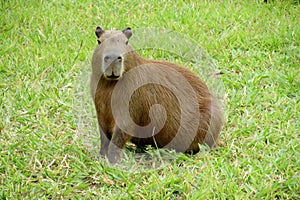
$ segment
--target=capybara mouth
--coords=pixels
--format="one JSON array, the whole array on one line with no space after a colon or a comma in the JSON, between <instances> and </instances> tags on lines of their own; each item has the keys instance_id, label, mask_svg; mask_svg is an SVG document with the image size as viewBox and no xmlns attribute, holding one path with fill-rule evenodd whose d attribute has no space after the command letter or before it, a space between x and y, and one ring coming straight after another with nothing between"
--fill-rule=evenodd
<instances>
[{"instance_id":1,"label":"capybara mouth","mask_svg":"<svg viewBox=\"0 0 300 200\"><path fill-rule=\"evenodd\" d=\"M113 74L109 76L104 76L109 80L118 80L120 77L121 76L117 76Z\"/></svg>"}]
</instances>

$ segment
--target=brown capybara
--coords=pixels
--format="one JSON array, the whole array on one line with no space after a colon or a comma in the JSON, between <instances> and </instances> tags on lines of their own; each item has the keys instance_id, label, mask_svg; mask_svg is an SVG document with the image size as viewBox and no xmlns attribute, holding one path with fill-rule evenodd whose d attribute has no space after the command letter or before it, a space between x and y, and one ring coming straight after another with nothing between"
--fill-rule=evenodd
<instances>
[{"instance_id":1,"label":"brown capybara","mask_svg":"<svg viewBox=\"0 0 300 200\"><path fill-rule=\"evenodd\" d=\"M105 31L101 27L97 27L95 32L97 37L98 45L94 51L92 61L91 90L96 109L101 139L101 145L100 154L107 157L111 163L117 163L121 158L121 152L128 140L139 147L150 145L160 148L172 149L179 152L188 152L197 153L199 150L199 144L205 144L212 148L215 145L222 127L223 115L222 110L205 83L189 69L169 62L152 60L146 59L140 56L130 45L128 41L132 34L131 28L127 28L122 31L115 30Z\"/></svg>"}]
</instances>

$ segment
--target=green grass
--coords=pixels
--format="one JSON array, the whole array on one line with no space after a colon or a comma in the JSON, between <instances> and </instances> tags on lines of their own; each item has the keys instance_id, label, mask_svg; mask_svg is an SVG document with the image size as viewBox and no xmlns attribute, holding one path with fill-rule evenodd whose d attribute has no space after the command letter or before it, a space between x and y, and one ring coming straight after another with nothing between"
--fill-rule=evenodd
<instances>
[{"instance_id":1,"label":"green grass","mask_svg":"<svg viewBox=\"0 0 300 200\"><path fill-rule=\"evenodd\" d=\"M138 1L103 1L87 3L83 1L1 1L0 17L0 156L0 199L75 199L79 198L92 199L182 199L300 199L300 150L299 146L300 86L300 9L298 1L273 1L267 4L258 1L150 1L146 2ZM194 156L179 155L171 162L165 163L163 167L147 169L135 163L132 170L125 170L119 167L113 167L98 159L99 138L84 140L78 130L78 119L84 119L95 111L88 106L80 109L80 97L88 92L79 93L78 88L88 88L88 75L92 53L96 43L94 32L96 25L100 25L107 29L122 29L129 26L133 29L152 27L172 30L192 38L218 62L218 70L223 72L222 79L226 96L226 124L221 135L223 145L211 151L204 151ZM96 124L88 124L84 129L90 131L91 135L98 135ZM157 53L158 58L172 60L169 54ZM156 57L151 51L140 51L146 57Z\"/></svg>"}]
</instances>

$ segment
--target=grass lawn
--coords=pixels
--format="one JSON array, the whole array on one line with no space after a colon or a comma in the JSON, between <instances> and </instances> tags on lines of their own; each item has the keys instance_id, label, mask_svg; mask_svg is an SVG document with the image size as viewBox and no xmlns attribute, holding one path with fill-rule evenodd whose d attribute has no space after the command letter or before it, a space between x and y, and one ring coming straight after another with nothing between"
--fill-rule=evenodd
<instances>
[{"instance_id":1,"label":"grass lawn","mask_svg":"<svg viewBox=\"0 0 300 200\"><path fill-rule=\"evenodd\" d=\"M80 1L20 1L2 1L0 3L0 174L0 199L176 199L300 199L300 131L299 127L300 105L300 1L274 0L267 4L261 0L251 1L125 1L90 2ZM97 44L94 30L98 24L107 29L123 29L129 25L132 30L151 27L172 30L192 39L213 58L221 75L226 101L226 123L221 134L221 145L212 151L204 150L193 156L177 154L171 162L164 163L163 167L145 168L142 164L134 163L131 170L109 165L98 157L99 141L95 118L87 122L88 116L94 116L94 110L90 103L88 74L92 71L90 63L93 50ZM182 62L170 53L139 50L144 57Z\"/></svg>"}]
</instances>

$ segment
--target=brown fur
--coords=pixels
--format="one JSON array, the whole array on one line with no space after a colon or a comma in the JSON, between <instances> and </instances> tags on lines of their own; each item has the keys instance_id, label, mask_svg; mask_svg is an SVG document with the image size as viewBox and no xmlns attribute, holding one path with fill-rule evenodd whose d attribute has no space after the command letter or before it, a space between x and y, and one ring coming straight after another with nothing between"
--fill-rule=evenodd
<instances>
[{"instance_id":1,"label":"brown fur","mask_svg":"<svg viewBox=\"0 0 300 200\"><path fill-rule=\"evenodd\" d=\"M99 42L109 42L110 44L106 46L102 43L95 49L92 61L93 72L91 79L91 90L97 113L101 139L101 155L107 156L112 163L117 162L120 158L121 149L125 146L126 142L130 141L138 146L151 145L161 148L165 147L175 138L177 131L181 124L181 120L187 124L184 128L184 135L181 135L167 148L182 152L191 152L195 153L199 151L199 145L204 143L211 147L215 145L222 126L222 111L216 100L213 97L205 83L189 69L177 65L170 62L150 60L143 58L134 51L131 46L126 44L131 35L130 28L123 31L105 31L98 26L96 33ZM138 77L131 77L131 79L142 80L147 77L156 75L163 76L166 82L173 83L179 82L179 77L169 76L169 67L175 70L185 78L195 92L197 102L194 104L199 108L195 112L199 118L191 121L183 121L186 119L181 119L183 112L188 112L193 113L190 98L192 100L191 91L183 85L179 89L182 93L184 101L188 111L182 110L179 104L179 100L170 88L157 84L147 84L140 87L132 94L129 104L129 111L131 119L139 126L144 127L151 123L149 111L153 105L158 104L162 106L165 110L166 120L164 125L158 133L152 137L142 138L138 136L144 133L139 133L138 129L133 130L133 133L127 133L120 129L113 114L112 108L119 110L118 103L112 106L112 95L117 83L123 81L127 78L126 73L133 69L146 64L147 66ZM120 77L116 80L109 79L108 76L104 75L102 64L103 56L106 55L106 47L113 49L108 52L113 51L122 56L122 68ZM163 113L159 110L153 109L154 120L158 122L164 119ZM195 126L195 120L198 128L195 135L192 135L192 127ZM116 69L120 65L116 64L112 70ZM153 131L153 126L148 131ZM108 41L112 38L116 40ZM119 93L120 97L122 97L122 93ZM155 70L155 74L151 73ZM127 120L122 123L127 123Z\"/></svg>"}]
</instances>

